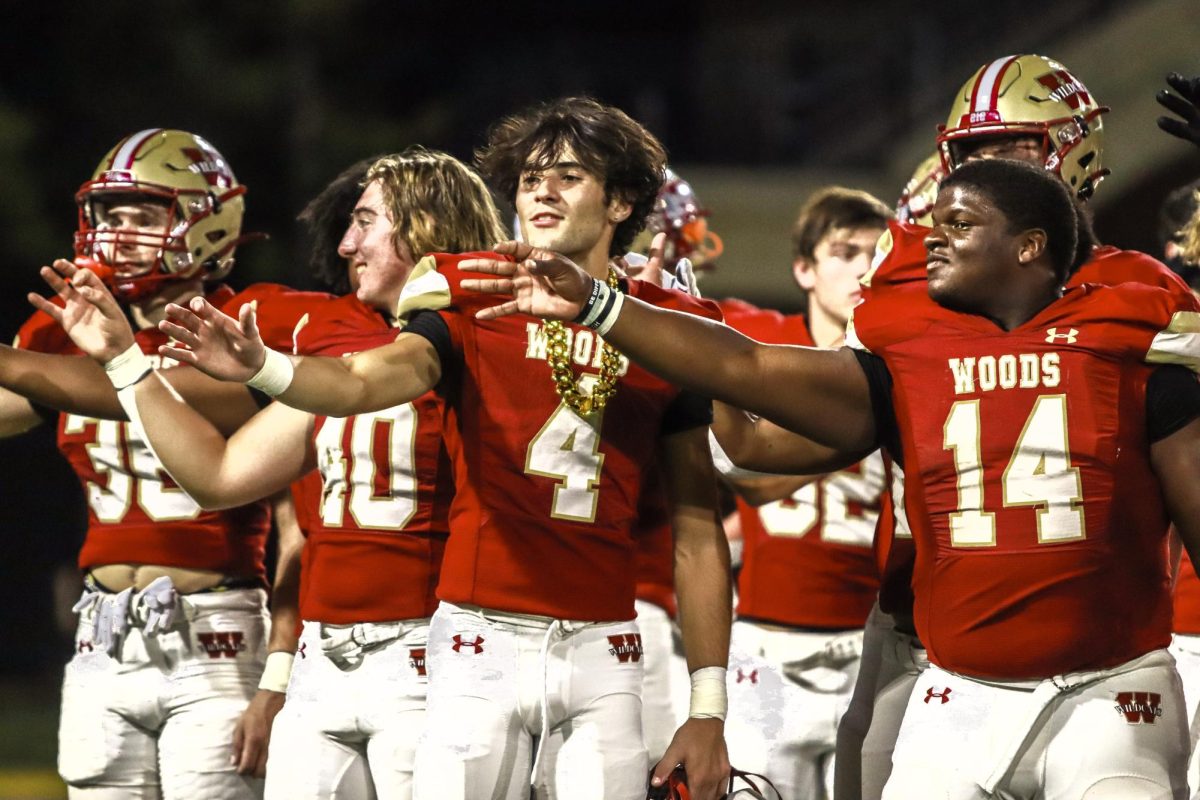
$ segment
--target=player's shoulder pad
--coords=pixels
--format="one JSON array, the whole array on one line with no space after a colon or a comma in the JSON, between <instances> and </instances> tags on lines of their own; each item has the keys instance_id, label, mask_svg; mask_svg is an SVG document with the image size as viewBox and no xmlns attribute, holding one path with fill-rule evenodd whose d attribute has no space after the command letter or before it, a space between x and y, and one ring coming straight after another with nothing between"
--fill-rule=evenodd
<instances>
[{"instance_id":1,"label":"player's shoulder pad","mask_svg":"<svg viewBox=\"0 0 1200 800\"><path fill-rule=\"evenodd\" d=\"M925 280L927 276L925 239L931 229L926 226L889 220L887 229L878 240L871 267L859 282L874 292L882 291L897 285Z\"/></svg>"},{"instance_id":2,"label":"player's shoulder pad","mask_svg":"<svg viewBox=\"0 0 1200 800\"><path fill-rule=\"evenodd\" d=\"M13 340L13 347L38 352L55 353L63 350L71 345L69 337L59 324L51 317L38 309L22 324ZM57 296L51 298L51 302L61 307L63 303Z\"/></svg>"},{"instance_id":3,"label":"player's shoulder pad","mask_svg":"<svg viewBox=\"0 0 1200 800\"><path fill-rule=\"evenodd\" d=\"M223 312L235 317L244 305L253 304L259 332L267 346L282 350L291 350L293 346L293 334L299 321L314 310L331 303L336 299L333 295L322 292L302 291L278 284L268 283L258 283L250 286L230 299L220 307Z\"/></svg>"},{"instance_id":4,"label":"player's shoulder pad","mask_svg":"<svg viewBox=\"0 0 1200 800\"><path fill-rule=\"evenodd\" d=\"M723 315L720 307L715 301L695 297L679 290L660 287L648 281L624 279L622 283L626 294L658 307L684 312L716 321L723 321Z\"/></svg>"},{"instance_id":5,"label":"player's shoulder pad","mask_svg":"<svg viewBox=\"0 0 1200 800\"><path fill-rule=\"evenodd\" d=\"M945 314L950 313L929 298L924 282L892 287L889 291L877 293L873 292L862 302L853 309L847 325L846 342L848 346L881 355L887 348L922 336Z\"/></svg>"},{"instance_id":6,"label":"player's shoulder pad","mask_svg":"<svg viewBox=\"0 0 1200 800\"><path fill-rule=\"evenodd\" d=\"M1088 323L1104 326L1106 346L1118 349L1152 364L1180 364L1200 373L1200 302L1189 292L1185 297L1172 289L1135 282L1128 282L1110 286L1087 284L1072 290L1077 293L1073 309L1069 304L1063 311L1070 314L1062 322L1079 328Z\"/></svg>"},{"instance_id":7,"label":"player's shoulder pad","mask_svg":"<svg viewBox=\"0 0 1200 800\"><path fill-rule=\"evenodd\" d=\"M723 313L726 324L743 334L764 343L775 344L811 345L812 341L804 317L798 314L794 315L784 314L776 310L760 308L742 300L733 298L717 300L718 305Z\"/></svg>"},{"instance_id":8,"label":"player's shoulder pad","mask_svg":"<svg viewBox=\"0 0 1200 800\"><path fill-rule=\"evenodd\" d=\"M1108 246L1099 246L1093 250L1092 258L1080 267L1067 283L1068 288L1092 282L1110 286L1125 283L1141 283L1169 290L1182 301L1191 294L1191 289L1183 279L1160 261L1145 253Z\"/></svg>"},{"instance_id":9,"label":"player's shoulder pad","mask_svg":"<svg viewBox=\"0 0 1200 800\"><path fill-rule=\"evenodd\" d=\"M463 289L461 283L464 279L488 277L480 273L464 272L457 267L464 259L483 258L512 261L512 258L492 252L481 251L458 254L438 253L428 254L421 258L414 267L402 291L395 316L403 325L416 311L427 310L437 311L452 308L472 311L499 303L508 299L501 296L484 294Z\"/></svg>"},{"instance_id":10,"label":"player's shoulder pad","mask_svg":"<svg viewBox=\"0 0 1200 800\"><path fill-rule=\"evenodd\" d=\"M388 324L382 315L367 306L352 293L317 305L302 314L296 322L292 335L293 352L297 354L310 353L322 346L322 342L332 337L388 328Z\"/></svg>"}]
</instances>

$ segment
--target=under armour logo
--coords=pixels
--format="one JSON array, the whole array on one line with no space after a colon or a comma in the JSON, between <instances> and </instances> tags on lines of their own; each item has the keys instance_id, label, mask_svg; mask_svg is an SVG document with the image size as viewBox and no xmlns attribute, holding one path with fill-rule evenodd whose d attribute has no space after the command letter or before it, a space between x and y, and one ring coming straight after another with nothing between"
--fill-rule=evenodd
<instances>
[{"instance_id":1,"label":"under armour logo","mask_svg":"<svg viewBox=\"0 0 1200 800\"><path fill-rule=\"evenodd\" d=\"M1051 328L1046 331L1047 335L1045 341L1052 344L1059 340L1063 340L1068 344L1074 344L1077 340L1079 331L1074 328L1070 328L1066 333L1059 333L1057 328Z\"/></svg>"},{"instance_id":2,"label":"under armour logo","mask_svg":"<svg viewBox=\"0 0 1200 800\"><path fill-rule=\"evenodd\" d=\"M1145 723L1154 724L1157 718L1163 715L1163 709L1161 705L1161 697L1160 693L1140 692L1121 692L1116 694L1116 709L1125 716L1128 723L1133 724Z\"/></svg>"},{"instance_id":3,"label":"under armour logo","mask_svg":"<svg viewBox=\"0 0 1200 800\"><path fill-rule=\"evenodd\" d=\"M246 650L243 633L239 631L219 631L207 633L198 633L197 637L200 642L201 646L211 659L226 658L235 658L238 652Z\"/></svg>"},{"instance_id":4,"label":"under armour logo","mask_svg":"<svg viewBox=\"0 0 1200 800\"><path fill-rule=\"evenodd\" d=\"M89 652L93 652L94 648L93 643L88 640L80 640L77 645L77 649L80 654L85 651Z\"/></svg>"},{"instance_id":5,"label":"under armour logo","mask_svg":"<svg viewBox=\"0 0 1200 800\"><path fill-rule=\"evenodd\" d=\"M410 657L409 662L411 668L415 670L418 676L426 677L426 648L409 648Z\"/></svg>"},{"instance_id":6,"label":"under armour logo","mask_svg":"<svg viewBox=\"0 0 1200 800\"><path fill-rule=\"evenodd\" d=\"M298 653L301 659L306 659L306 654L307 642L302 642L298 650Z\"/></svg>"},{"instance_id":7,"label":"under armour logo","mask_svg":"<svg viewBox=\"0 0 1200 800\"><path fill-rule=\"evenodd\" d=\"M461 635L457 634L452 637L454 642L453 649L456 652L461 652L461 648L466 647L473 648L473 653L478 654L483 652L483 644L485 640L482 636L477 636L474 641L464 641Z\"/></svg>"},{"instance_id":8,"label":"under armour logo","mask_svg":"<svg viewBox=\"0 0 1200 800\"><path fill-rule=\"evenodd\" d=\"M927 693L924 701L927 705L935 697L940 699L941 704L946 704L950 700L951 688L947 687L943 692L935 692L933 688L931 687L927 689Z\"/></svg>"},{"instance_id":9,"label":"under armour logo","mask_svg":"<svg viewBox=\"0 0 1200 800\"><path fill-rule=\"evenodd\" d=\"M744 673L742 669L738 668L736 672L736 683L741 684L744 680L756 685L758 681L758 669L751 670L749 673Z\"/></svg>"},{"instance_id":10,"label":"under armour logo","mask_svg":"<svg viewBox=\"0 0 1200 800\"><path fill-rule=\"evenodd\" d=\"M639 662L643 654L642 636L638 633L627 633L625 634L611 635L607 637L611 646L608 652L617 658L620 663Z\"/></svg>"}]
</instances>

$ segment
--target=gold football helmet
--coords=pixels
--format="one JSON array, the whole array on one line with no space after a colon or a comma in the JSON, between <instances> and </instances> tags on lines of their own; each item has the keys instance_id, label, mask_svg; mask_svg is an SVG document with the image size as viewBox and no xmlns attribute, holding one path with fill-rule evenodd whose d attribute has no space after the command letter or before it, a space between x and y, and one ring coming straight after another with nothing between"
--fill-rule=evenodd
<instances>
[{"instance_id":1,"label":"gold football helmet","mask_svg":"<svg viewBox=\"0 0 1200 800\"><path fill-rule=\"evenodd\" d=\"M230 272L235 248L240 241L246 187L239 184L228 163L212 145L197 135L180 130L147 129L122 139L101 161L92 178L83 184L75 196L79 209L79 226L75 238L76 258L82 262L97 262L119 298L133 300L156 292L164 282L190 279L198 275L207 280L219 280ZM166 225L140 228L113 224L106 210L143 202L166 207ZM130 261L130 252L152 252L151 264Z\"/></svg>"},{"instance_id":2,"label":"gold football helmet","mask_svg":"<svg viewBox=\"0 0 1200 800\"><path fill-rule=\"evenodd\" d=\"M1040 136L1045 168L1059 175L1078 197L1087 198L1093 193L1097 183L1110 172L1102 164L1104 132L1101 115L1111 109L1097 103L1085 86L1060 63L1039 55L1015 55L998 59L982 66L962 87L952 107L946 125L939 127L938 145L944 167L950 171L960 163L956 145L970 138L1009 136Z\"/></svg>"}]
</instances>

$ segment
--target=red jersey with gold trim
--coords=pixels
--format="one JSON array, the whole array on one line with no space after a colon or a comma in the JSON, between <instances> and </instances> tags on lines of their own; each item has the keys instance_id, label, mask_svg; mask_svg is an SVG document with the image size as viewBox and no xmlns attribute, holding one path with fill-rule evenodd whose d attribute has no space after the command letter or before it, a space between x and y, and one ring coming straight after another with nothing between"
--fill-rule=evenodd
<instances>
[{"instance_id":1,"label":"red jersey with gold trim","mask_svg":"<svg viewBox=\"0 0 1200 800\"><path fill-rule=\"evenodd\" d=\"M143 433L126 422L59 414L58 446L81 480L88 501L89 529L78 562L81 569L112 563L137 563L210 570L237 575L265 575L263 561L265 538L271 520L266 501L220 511L204 511L171 480L145 442ZM301 309L328 297L314 293L297 293L272 284L259 284L239 294L221 285L205 295L211 303L234 314L244 302L258 301L260 317L269 332L293 328ZM44 313L36 312L18 331L16 345L22 349L68 355L81 354L60 326ZM139 346L158 365L157 347L166 343L167 337L153 327L134 334ZM270 347L290 348L290 335L265 340ZM177 363L171 369L190 369Z\"/></svg>"},{"instance_id":2,"label":"red jersey with gold trim","mask_svg":"<svg viewBox=\"0 0 1200 800\"><path fill-rule=\"evenodd\" d=\"M927 267L924 240L930 231L928 226L891 221L880 240L872 269L864 278L864 304L883 292L897 290L914 293L919 304L929 302L926 291ZM1142 283L1167 289L1182 304L1188 303L1192 292L1183 280L1162 263L1144 253L1122 250L1109 246L1098 246L1093 249L1092 258L1078 269L1067 282L1068 289L1088 283L1111 285L1129 282ZM883 514L876 541L877 554L883 546L880 605L888 613L908 614L911 610L911 569L915 556L912 551L911 534L902 532L907 528L902 499L903 473L899 471L893 483L893 491L902 495L897 500L898 520ZM1200 580L1193 587L1184 583L1192 576L1181 572L1176 591L1193 591L1197 599L1197 625L1200 629ZM905 540L891 543L892 527L899 527L898 537Z\"/></svg>"},{"instance_id":3,"label":"red jersey with gold trim","mask_svg":"<svg viewBox=\"0 0 1200 800\"><path fill-rule=\"evenodd\" d=\"M737 503L744 541L743 563L738 582L738 615L791 626L831 629L862 628L879 590L878 574L872 547L885 481L883 458L877 452L850 469L825 476L796 490L789 498L755 507L738 498ZM804 317L757 308L743 301L730 299L719 302L727 324L750 337L769 344L814 345Z\"/></svg>"},{"instance_id":4,"label":"red jersey with gold trim","mask_svg":"<svg viewBox=\"0 0 1200 800\"><path fill-rule=\"evenodd\" d=\"M476 273L459 272L456 265L463 258L480 256L439 254L421 259L408 280L398 308L401 319L420 309L438 310L448 326L457 362L442 365L441 389L447 401L444 437L454 465L456 493L450 511L450 530L438 594L443 600L514 612L583 620L625 620L634 617L634 533L647 469L652 469L664 421L679 390L622 359L616 394L601 411L581 416L559 400L546 359L546 334L543 321L520 314L482 322L474 317L476 310L498 302L496 297L464 291L459 281ZM586 390L600 371L602 343L593 331L568 323L570 364ZM629 295L654 297L655 303L720 318L713 304L636 280L628 283Z\"/></svg>"},{"instance_id":5,"label":"red jersey with gold trim","mask_svg":"<svg viewBox=\"0 0 1200 800\"><path fill-rule=\"evenodd\" d=\"M1012 331L1003 331L984 317L955 313L908 293L879 293L855 310L853 343L881 357L892 375L894 410L901 434L908 510L917 549L914 577L916 627L934 662L949 670L984 677L1025 679L1117 665L1169 643L1171 604L1164 538L1168 523L1147 447L1145 389L1153 363L1197 364L1200 348L1195 300L1164 289L1128 283L1111 288L1088 284L1070 292Z\"/></svg>"},{"instance_id":6,"label":"red jersey with gold trim","mask_svg":"<svg viewBox=\"0 0 1200 800\"><path fill-rule=\"evenodd\" d=\"M317 416L313 432L315 453L324 487L311 520L302 567L302 619L337 624L386 621L430 617L436 608L435 590L446 539L447 512L453 489L449 460L441 439L442 401L431 391L410 403L376 412L345 418ZM297 354L342 357L393 342L399 332L382 315L361 303L354 295L347 295L314 312L295 332Z\"/></svg>"}]
</instances>

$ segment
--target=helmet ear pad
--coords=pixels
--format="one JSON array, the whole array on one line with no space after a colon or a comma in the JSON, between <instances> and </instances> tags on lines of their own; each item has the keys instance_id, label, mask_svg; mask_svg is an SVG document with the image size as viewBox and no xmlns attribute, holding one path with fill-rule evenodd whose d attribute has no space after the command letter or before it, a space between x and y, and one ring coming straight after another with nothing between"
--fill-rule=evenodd
<instances>
[{"instance_id":1,"label":"helmet ear pad","mask_svg":"<svg viewBox=\"0 0 1200 800\"><path fill-rule=\"evenodd\" d=\"M1104 126L1100 115L1110 110L1096 102L1085 86L1060 63L1039 55L1014 55L995 60L984 65L963 85L937 138L944 167L949 171L958 164L954 144L978 137L1016 136L1040 136L1044 144L1043 165L1059 176L1078 197L1085 198L1092 194L1100 180L1110 172L1103 165Z\"/></svg>"},{"instance_id":2,"label":"helmet ear pad","mask_svg":"<svg viewBox=\"0 0 1200 800\"><path fill-rule=\"evenodd\" d=\"M223 156L202 137L185 131L168 129L148 129L124 138L102 159L91 179L75 194L79 210L79 225L75 239L76 257L105 261L104 235L96 221L95 200L116 195L139 196L160 199L171 208L170 220L158 241L158 253L153 266L146 274L124 278L113 288L126 300L155 293L164 282L189 279L220 280L232 269L235 248L240 241L245 189L237 180Z\"/></svg>"}]
</instances>

